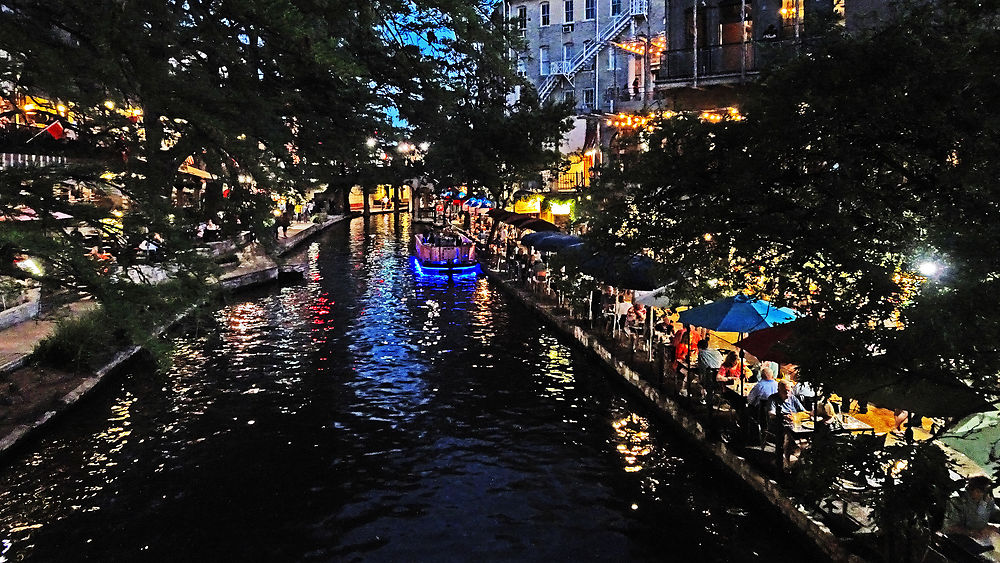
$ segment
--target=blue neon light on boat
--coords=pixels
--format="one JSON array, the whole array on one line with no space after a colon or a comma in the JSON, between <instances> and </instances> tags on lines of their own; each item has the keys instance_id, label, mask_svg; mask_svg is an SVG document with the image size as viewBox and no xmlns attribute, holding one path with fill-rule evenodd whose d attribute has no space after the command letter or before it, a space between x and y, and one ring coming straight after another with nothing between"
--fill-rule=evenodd
<instances>
[{"instance_id":1,"label":"blue neon light on boat","mask_svg":"<svg viewBox=\"0 0 1000 563\"><path fill-rule=\"evenodd\" d=\"M480 265L476 263L468 265L456 266L437 268L425 267L421 265L419 260L415 257L410 257L413 264L418 275L427 276L452 276L456 277L465 276L475 276L481 273Z\"/></svg>"}]
</instances>

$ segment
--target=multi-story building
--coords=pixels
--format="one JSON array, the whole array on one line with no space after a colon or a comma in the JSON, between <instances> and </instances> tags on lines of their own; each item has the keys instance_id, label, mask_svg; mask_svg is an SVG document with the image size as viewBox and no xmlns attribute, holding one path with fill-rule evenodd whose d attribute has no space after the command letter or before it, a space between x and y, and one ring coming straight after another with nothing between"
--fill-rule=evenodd
<instances>
[{"instance_id":1,"label":"multi-story building","mask_svg":"<svg viewBox=\"0 0 1000 563\"><path fill-rule=\"evenodd\" d=\"M571 169L554 180L554 189L566 191L589 185L589 170L600 153L598 149L610 139L604 117L608 113L637 111L653 101L654 76L660 63L659 53L665 48L664 21L665 3L661 0L507 0L506 7L509 17L514 19L527 46L515 55L518 72L534 85L543 100L574 100L577 115L574 129L563 142L562 151L571 157Z\"/></svg>"},{"instance_id":2,"label":"multi-story building","mask_svg":"<svg viewBox=\"0 0 1000 563\"><path fill-rule=\"evenodd\" d=\"M872 27L891 16L891 3L881 0L660 0L664 2L667 48L660 53L661 60L657 68L655 96L665 110L707 110L729 106L738 106L742 86L754 80L761 69L801 48L813 31L810 27L825 17L835 18L850 31Z\"/></svg>"}]
</instances>

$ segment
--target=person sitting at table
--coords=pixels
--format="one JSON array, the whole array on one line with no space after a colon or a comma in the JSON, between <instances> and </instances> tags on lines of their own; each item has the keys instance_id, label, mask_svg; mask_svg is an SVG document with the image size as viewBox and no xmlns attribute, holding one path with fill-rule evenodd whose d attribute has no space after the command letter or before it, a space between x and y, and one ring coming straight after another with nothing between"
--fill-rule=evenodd
<instances>
[{"instance_id":1,"label":"person sitting at table","mask_svg":"<svg viewBox=\"0 0 1000 563\"><path fill-rule=\"evenodd\" d=\"M625 316L625 321L624 328L629 337L630 343L630 347L634 352L637 342L642 334L646 318L646 308L641 304L632 304Z\"/></svg>"},{"instance_id":2,"label":"person sitting at table","mask_svg":"<svg viewBox=\"0 0 1000 563\"><path fill-rule=\"evenodd\" d=\"M674 350L674 358L672 366L674 371L676 372L681 363L687 363L689 352L689 329L682 325L674 334L671 341L671 344Z\"/></svg>"},{"instance_id":3,"label":"person sitting at table","mask_svg":"<svg viewBox=\"0 0 1000 563\"><path fill-rule=\"evenodd\" d=\"M956 534L966 536L983 543L1000 534L995 527L990 525L991 518L997 515L998 509L991 492L992 488L992 481L984 475L978 475L968 479L964 491L950 498L947 504L942 530L946 534Z\"/></svg>"},{"instance_id":4,"label":"person sitting at table","mask_svg":"<svg viewBox=\"0 0 1000 563\"><path fill-rule=\"evenodd\" d=\"M797 459L799 447L792 435L791 430L794 425L794 415L806 410L799 400L792 393L792 384L785 379L778 383L777 391L768 400L772 432L778 437L777 442L780 446L782 470Z\"/></svg>"},{"instance_id":5,"label":"person sitting at table","mask_svg":"<svg viewBox=\"0 0 1000 563\"><path fill-rule=\"evenodd\" d=\"M747 405L753 408L759 407L762 402L768 399L778 391L778 383L773 372L770 367L765 365L760 369L760 380L751 390L747 397Z\"/></svg>"},{"instance_id":6,"label":"person sitting at table","mask_svg":"<svg viewBox=\"0 0 1000 563\"><path fill-rule=\"evenodd\" d=\"M724 386L739 380L742 375L740 363L737 354L733 351L729 351L725 359L717 372L716 379L717 383Z\"/></svg>"}]
</instances>

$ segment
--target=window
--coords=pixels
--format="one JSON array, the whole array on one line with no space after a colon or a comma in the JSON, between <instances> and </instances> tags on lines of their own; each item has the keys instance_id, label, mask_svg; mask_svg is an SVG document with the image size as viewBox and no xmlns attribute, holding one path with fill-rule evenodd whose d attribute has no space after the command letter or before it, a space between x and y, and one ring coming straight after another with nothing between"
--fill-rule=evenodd
<instances>
[{"instance_id":1,"label":"window","mask_svg":"<svg viewBox=\"0 0 1000 563\"><path fill-rule=\"evenodd\" d=\"M622 12L622 0L611 0L611 16L619 16Z\"/></svg>"},{"instance_id":2,"label":"window","mask_svg":"<svg viewBox=\"0 0 1000 563\"><path fill-rule=\"evenodd\" d=\"M564 5L564 22L569 23L574 21L574 0L565 0Z\"/></svg>"},{"instance_id":3,"label":"window","mask_svg":"<svg viewBox=\"0 0 1000 563\"><path fill-rule=\"evenodd\" d=\"M607 70L616 70L620 67L620 63L618 57L618 53L616 49L608 49L608 59Z\"/></svg>"},{"instance_id":4,"label":"window","mask_svg":"<svg viewBox=\"0 0 1000 563\"><path fill-rule=\"evenodd\" d=\"M585 64L583 70L591 71L594 70L596 58L596 53L588 56ZM584 40L584 45L583 50L585 54L591 52L591 48L593 44L593 40Z\"/></svg>"},{"instance_id":5,"label":"window","mask_svg":"<svg viewBox=\"0 0 1000 563\"><path fill-rule=\"evenodd\" d=\"M574 102L576 98L574 90L565 90L563 93L563 101L572 102Z\"/></svg>"},{"instance_id":6,"label":"window","mask_svg":"<svg viewBox=\"0 0 1000 563\"><path fill-rule=\"evenodd\" d=\"M550 26L550 5L547 1L540 4L540 26Z\"/></svg>"},{"instance_id":7,"label":"window","mask_svg":"<svg viewBox=\"0 0 1000 563\"><path fill-rule=\"evenodd\" d=\"M583 90L583 105L589 108L595 108L595 90L592 88L588 88Z\"/></svg>"},{"instance_id":8,"label":"window","mask_svg":"<svg viewBox=\"0 0 1000 563\"><path fill-rule=\"evenodd\" d=\"M518 76L523 77L527 77L526 63L524 59L518 59L517 64L516 72Z\"/></svg>"},{"instance_id":9,"label":"window","mask_svg":"<svg viewBox=\"0 0 1000 563\"><path fill-rule=\"evenodd\" d=\"M596 0L585 0L585 19L591 20L596 18Z\"/></svg>"},{"instance_id":10,"label":"window","mask_svg":"<svg viewBox=\"0 0 1000 563\"><path fill-rule=\"evenodd\" d=\"M575 54L575 47L573 43L566 43L563 47L563 60L567 62L573 61Z\"/></svg>"},{"instance_id":11,"label":"window","mask_svg":"<svg viewBox=\"0 0 1000 563\"><path fill-rule=\"evenodd\" d=\"M544 76L549 74L549 68L550 64L549 55L549 46L543 46L539 48L539 57L540 67L539 74Z\"/></svg>"}]
</instances>

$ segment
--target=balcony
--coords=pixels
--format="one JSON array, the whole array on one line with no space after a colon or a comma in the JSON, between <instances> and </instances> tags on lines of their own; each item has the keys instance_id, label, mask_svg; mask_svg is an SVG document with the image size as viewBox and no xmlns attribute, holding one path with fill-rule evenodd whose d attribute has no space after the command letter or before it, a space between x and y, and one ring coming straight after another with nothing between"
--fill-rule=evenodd
<instances>
[{"instance_id":1,"label":"balcony","mask_svg":"<svg viewBox=\"0 0 1000 563\"><path fill-rule=\"evenodd\" d=\"M742 82L756 74L762 67L773 62L796 47L796 42L792 40L765 40L708 46L697 49L697 63L694 49L678 49L665 51L662 55L657 82L661 88L685 87L696 83L700 85L729 84Z\"/></svg>"},{"instance_id":2,"label":"balcony","mask_svg":"<svg viewBox=\"0 0 1000 563\"><path fill-rule=\"evenodd\" d=\"M569 75L571 71L572 65L571 61L566 60L562 61L554 61L550 63L550 75Z\"/></svg>"}]
</instances>

